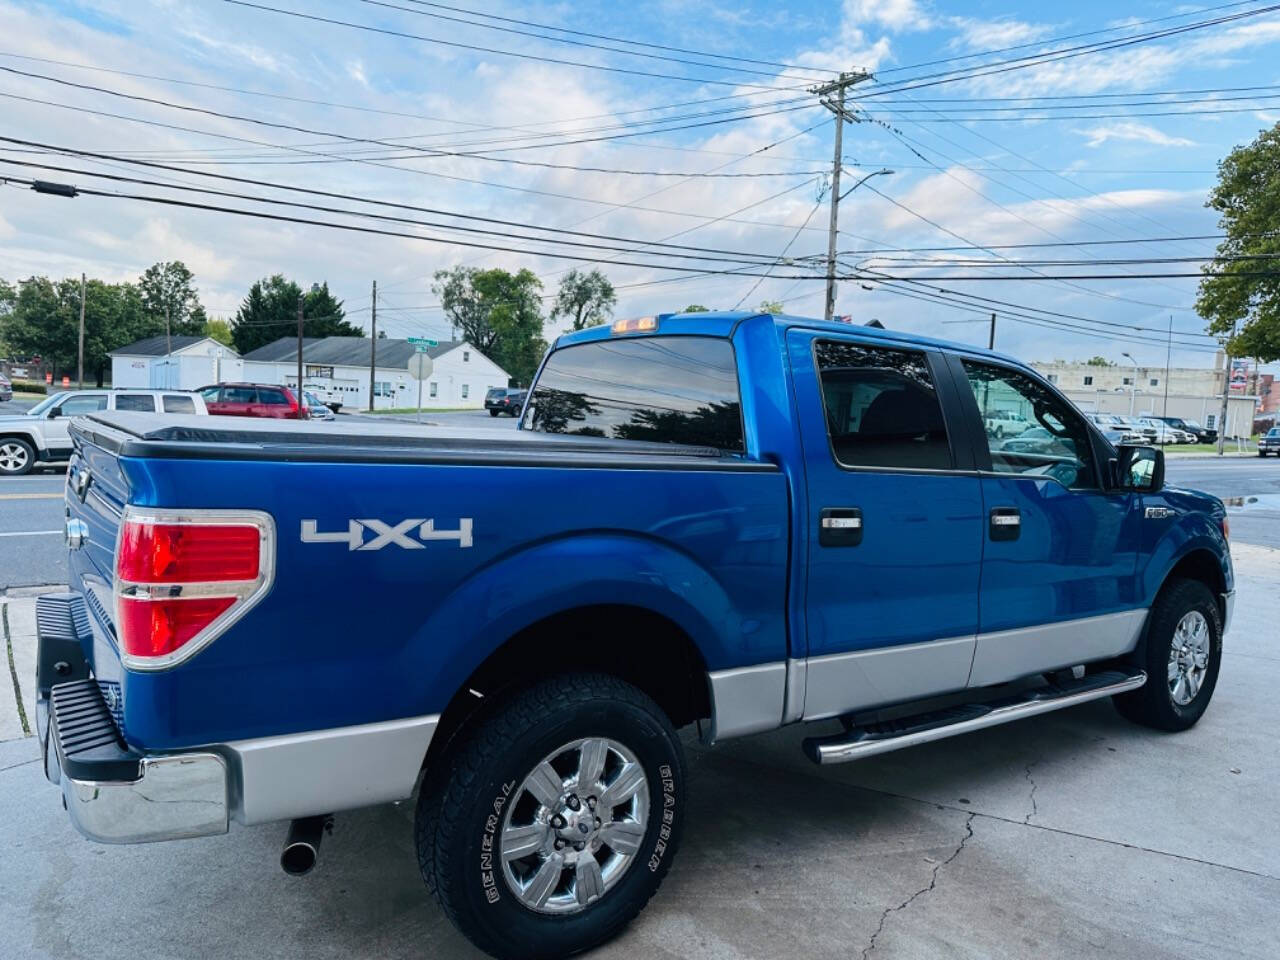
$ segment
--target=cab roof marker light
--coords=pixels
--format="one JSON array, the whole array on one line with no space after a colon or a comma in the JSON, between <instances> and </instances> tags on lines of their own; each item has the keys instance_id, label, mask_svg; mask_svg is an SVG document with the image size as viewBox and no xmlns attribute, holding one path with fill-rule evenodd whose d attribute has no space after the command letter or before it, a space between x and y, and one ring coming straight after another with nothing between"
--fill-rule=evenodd
<instances>
[{"instance_id":1,"label":"cab roof marker light","mask_svg":"<svg viewBox=\"0 0 1280 960\"><path fill-rule=\"evenodd\" d=\"M658 327L658 318L654 316L647 316L643 317L625 318L614 321L611 327L611 332L616 335L629 333L650 332L656 331Z\"/></svg>"}]
</instances>

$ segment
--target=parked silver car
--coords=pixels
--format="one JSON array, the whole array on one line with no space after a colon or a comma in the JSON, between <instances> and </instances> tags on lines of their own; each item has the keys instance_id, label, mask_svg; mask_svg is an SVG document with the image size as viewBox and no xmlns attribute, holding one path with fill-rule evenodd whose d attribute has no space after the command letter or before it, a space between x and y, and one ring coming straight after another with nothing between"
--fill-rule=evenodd
<instances>
[{"instance_id":1,"label":"parked silver car","mask_svg":"<svg viewBox=\"0 0 1280 960\"><path fill-rule=\"evenodd\" d=\"M25 474L38 464L64 461L69 458L72 448L68 426L71 417L107 410L206 415L208 411L202 398L197 394L173 390L103 390L61 392L51 395L23 414L0 416L0 476Z\"/></svg>"}]
</instances>

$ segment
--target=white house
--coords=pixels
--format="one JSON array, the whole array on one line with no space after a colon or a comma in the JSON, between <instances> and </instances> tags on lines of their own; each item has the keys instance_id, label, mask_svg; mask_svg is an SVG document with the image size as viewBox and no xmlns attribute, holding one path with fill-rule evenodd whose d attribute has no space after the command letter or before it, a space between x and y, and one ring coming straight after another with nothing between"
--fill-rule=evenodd
<instances>
[{"instance_id":1,"label":"white house","mask_svg":"<svg viewBox=\"0 0 1280 960\"><path fill-rule=\"evenodd\" d=\"M366 410L369 402L371 339L358 337L329 337L303 339L303 385L327 402L340 403L347 409ZM433 360L433 374L422 385L423 408L481 408L487 389L508 386L510 375L465 341L442 341L427 351ZM418 382L408 374L408 363L416 348L407 341L386 338L375 341L374 403L376 409L415 407L418 399ZM297 385L297 339L285 337L245 354L243 379L254 382Z\"/></svg>"},{"instance_id":2,"label":"white house","mask_svg":"<svg viewBox=\"0 0 1280 960\"><path fill-rule=\"evenodd\" d=\"M113 387L124 387L192 390L212 383L243 378L241 358L237 352L211 338L202 336L174 336L170 338L161 335L139 341L111 352Z\"/></svg>"}]
</instances>

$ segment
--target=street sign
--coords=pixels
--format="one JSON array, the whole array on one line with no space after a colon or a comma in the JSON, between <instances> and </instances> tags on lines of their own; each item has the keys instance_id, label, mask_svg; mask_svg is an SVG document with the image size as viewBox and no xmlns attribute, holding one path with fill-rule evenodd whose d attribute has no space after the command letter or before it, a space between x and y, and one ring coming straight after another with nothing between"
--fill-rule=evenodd
<instances>
[{"instance_id":1,"label":"street sign","mask_svg":"<svg viewBox=\"0 0 1280 960\"><path fill-rule=\"evenodd\" d=\"M407 342L414 346L418 352L424 352L439 345L437 340L428 338L408 337Z\"/></svg>"},{"instance_id":2,"label":"street sign","mask_svg":"<svg viewBox=\"0 0 1280 960\"><path fill-rule=\"evenodd\" d=\"M407 364L407 368L410 376L419 381L425 380L431 375L433 368L433 362L430 356L424 352L419 352L410 357Z\"/></svg>"}]
</instances>

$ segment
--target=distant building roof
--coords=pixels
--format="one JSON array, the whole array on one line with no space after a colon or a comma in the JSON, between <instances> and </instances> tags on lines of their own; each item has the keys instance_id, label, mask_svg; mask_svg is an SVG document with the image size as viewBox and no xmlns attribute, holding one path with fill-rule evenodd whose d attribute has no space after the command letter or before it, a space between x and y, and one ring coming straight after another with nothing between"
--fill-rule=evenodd
<instances>
[{"instance_id":1,"label":"distant building roof","mask_svg":"<svg viewBox=\"0 0 1280 960\"><path fill-rule=\"evenodd\" d=\"M361 337L303 338L303 363L339 366L368 366L370 357L370 339ZM384 338L377 341L376 358L379 368L404 368L415 351L415 347L406 340ZM242 358L247 361L297 362L297 338L284 337L249 352ZM440 341L437 346L429 348L427 352L434 359L462 345L463 341Z\"/></svg>"},{"instance_id":2,"label":"distant building roof","mask_svg":"<svg viewBox=\"0 0 1280 960\"><path fill-rule=\"evenodd\" d=\"M149 357L164 356L167 352L177 353L187 348L213 338L200 335L187 335L167 337L162 335L141 340L109 352L109 356L128 356ZM235 349L221 345L225 349L236 355Z\"/></svg>"}]
</instances>

